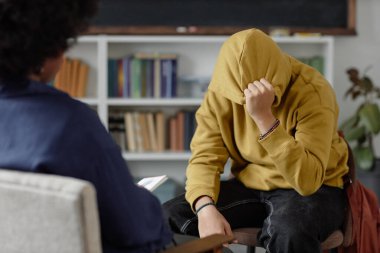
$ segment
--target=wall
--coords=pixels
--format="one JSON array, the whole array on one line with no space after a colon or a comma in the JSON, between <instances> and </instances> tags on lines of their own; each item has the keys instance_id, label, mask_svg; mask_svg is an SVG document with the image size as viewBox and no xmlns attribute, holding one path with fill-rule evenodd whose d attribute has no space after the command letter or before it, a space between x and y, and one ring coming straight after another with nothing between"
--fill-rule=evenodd
<instances>
[{"instance_id":1,"label":"wall","mask_svg":"<svg viewBox=\"0 0 380 253\"><path fill-rule=\"evenodd\" d=\"M335 42L334 69L334 86L340 107L340 122L347 118L356 110L359 101L357 102L353 102L349 98L343 99L344 94L351 84L346 73L346 69L352 66L356 67L362 71L369 65L373 65L372 69L367 73L371 78L375 85L380 86L380 0L357 0L357 36L337 36ZM374 141L376 152L376 156L380 158L380 133ZM378 104L380 101L378 98Z\"/></svg>"}]
</instances>

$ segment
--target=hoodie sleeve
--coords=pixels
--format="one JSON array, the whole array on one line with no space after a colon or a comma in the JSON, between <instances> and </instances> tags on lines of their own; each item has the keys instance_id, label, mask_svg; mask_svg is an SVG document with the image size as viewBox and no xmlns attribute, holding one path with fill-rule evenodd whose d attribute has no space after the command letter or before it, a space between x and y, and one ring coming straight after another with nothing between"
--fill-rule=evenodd
<instances>
[{"instance_id":1,"label":"hoodie sleeve","mask_svg":"<svg viewBox=\"0 0 380 253\"><path fill-rule=\"evenodd\" d=\"M191 146L192 156L189 162L186 173L187 178L186 185L186 198L192 207L194 202L194 201L201 196L206 195L212 198L216 202L218 197L220 186L220 174L223 173L224 166L229 156L226 148L224 144L214 109L216 107L208 93L207 92L201 105L196 114L197 127L192 139Z\"/></svg>"},{"instance_id":2,"label":"hoodie sleeve","mask_svg":"<svg viewBox=\"0 0 380 253\"><path fill-rule=\"evenodd\" d=\"M336 133L336 113L331 107L319 102L322 98L316 96L313 98L308 98L306 102L294 112L294 116L297 123L296 126L294 136L290 135L285 129L286 122L281 122L280 126L263 140L259 141L270 157L279 171L286 180L296 191L302 195L309 195L318 190L323 183L330 154L333 135Z\"/></svg>"}]
</instances>

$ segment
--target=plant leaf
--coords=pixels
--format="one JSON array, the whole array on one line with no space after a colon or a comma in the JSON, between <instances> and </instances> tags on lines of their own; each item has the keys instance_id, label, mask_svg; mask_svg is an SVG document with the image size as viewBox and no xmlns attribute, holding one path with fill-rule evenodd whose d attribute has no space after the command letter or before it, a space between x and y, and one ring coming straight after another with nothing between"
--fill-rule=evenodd
<instances>
[{"instance_id":1,"label":"plant leaf","mask_svg":"<svg viewBox=\"0 0 380 253\"><path fill-rule=\"evenodd\" d=\"M344 134L346 140L350 142L359 140L360 139L364 136L365 137L366 130L364 126L358 126L360 127L355 127L347 128L344 130L342 130Z\"/></svg>"},{"instance_id":2,"label":"plant leaf","mask_svg":"<svg viewBox=\"0 0 380 253\"><path fill-rule=\"evenodd\" d=\"M364 78L363 76L362 82L362 86L366 94L367 93L368 93L372 91L374 87L372 82L370 78L366 76Z\"/></svg>"},{"instance_id":3,"label":"plant leaf","mask_svg":"<svg viewBox=\"0 0 380 253\"><path fill-rule=\"evenodd\" d=\"M360 169L368 171L373 170L374 166L373 167L375 158L373 151L370 147L366 147L358 146L353 149L353 151L355 160L357 165Z\"/></svg>"},{"instance_id":4,"label":"plant leaf","mask_svg":"<svg viewBox=\"0 0 380 253\"><path fill-rule=\"evenodd\" d=\"M366 128L369 131L375 134L379 133L380 129L380 111L378 105L374 103L367 103L369 104L365 104L360 108L359 112L360 120Z\"/></svg>"},{"instance_id":5,"label":"plant leaf","mask_svg":"<svg viewBox=\"0 0 380 253\"><path fill-rule=\"evenodd\" d=\"M361 91L359 90L355 90L357 91L354 91L350 94L352 94L352 99L355 100L360 94L361 96Z\"/></svg>"},{"instance_id":6,"label":"plant leaf","mask_svg":"<svg viewBox=\"0 0 380 253\"><path fill-rule=\"evenodd\" d=\"M355 114L353 115L349 118L344 121L340 126L339 129L343 131L344 133L348 131L348 130L352 128L356 125L357 125L359 119L358 114Z\"/></svg>"}]
</instances>

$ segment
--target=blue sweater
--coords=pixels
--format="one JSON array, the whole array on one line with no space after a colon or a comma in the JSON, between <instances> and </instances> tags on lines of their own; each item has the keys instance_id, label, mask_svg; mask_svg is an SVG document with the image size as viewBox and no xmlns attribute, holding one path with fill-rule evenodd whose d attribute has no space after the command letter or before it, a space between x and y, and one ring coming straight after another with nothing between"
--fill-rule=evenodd
<instances>
[{"instance_id":1,"label":"blue sweater","mask_svg":"<svg viewBox=\"0 0 380 253\"><path fill-rule=\"evenodd\" d=\"M118 147L114 142L100 121L96 113L86 105L71 98L66 94L44 84L32 81L26 81L16 87L8 85L0 85L0 168L68 176L90 181L96 187L100 219L103 249L104 253L119 252L155 252L171 241L172 235L163 218L162 210L158 199L145 189L136 186Z\"/></svg>"}]
</instances>

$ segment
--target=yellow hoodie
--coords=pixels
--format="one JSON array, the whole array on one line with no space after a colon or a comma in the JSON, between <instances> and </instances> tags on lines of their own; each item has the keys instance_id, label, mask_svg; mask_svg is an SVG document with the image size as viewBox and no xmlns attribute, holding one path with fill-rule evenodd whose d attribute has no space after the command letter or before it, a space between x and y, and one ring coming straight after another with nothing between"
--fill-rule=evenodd
<instances>
[{"instance_id":1,"label":"yellow hoodie","mask_svg":"<svg viewBox=\"0 0 380 253\"><path fill-rule=\"evenodd\" d=\"M339 111L334 92L329 84L319 72L282 52L273 40L258 29L250 29L234 34L223 45L219 54L212 79L204 99L196 114L197 127L191 143L192 156L187 167L186 198L191 205L200 196L207 195L217 202L220 183L220 175L228 158L232 160L231 171L246 187L266 191L280 188L296 190L300 195L309 195L317 191L322 184L343 188L342 176L348 172L347 162L348 156L347 146L337 133L337 120ZM264 77L274 86L275 100L272 109L274 116L280 120L280 126L263 140L258 141L260 132L245 108L244 90L247 84Z\"/></svg>"}]
</instances>

